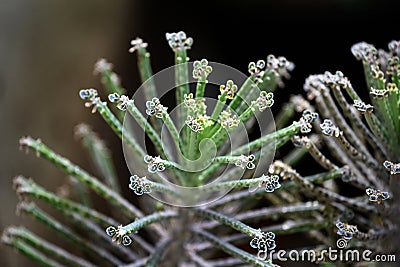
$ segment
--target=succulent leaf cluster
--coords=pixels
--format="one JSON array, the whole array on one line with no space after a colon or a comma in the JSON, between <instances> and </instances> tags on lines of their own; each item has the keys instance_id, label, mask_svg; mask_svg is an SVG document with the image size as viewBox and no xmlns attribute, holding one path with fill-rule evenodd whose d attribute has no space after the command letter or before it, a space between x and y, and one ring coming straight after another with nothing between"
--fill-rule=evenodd
<instances>
[{"instance_id":1,"label":"succulent leaf cluster","mask_svg":"<svg viewBox=\"0 0 400 267\"><path fill-rule=\"evenodd\" d=\"M20 141L21 147L34 152L65 172L69 177L65 195L58 195L43 188L33 180L20 176L14 178L14 187L21 200L17 212L27 214L45 225L69 245L52 244L23 227L9 227L3 233L2 242L44 266L275 266L276 258L260 259L257 254L285 248L283 237L307 239L308 245L299 245L298 251L309 248L319 252L343 239L348 245L358 249L370 249L375 252L398 253L395 237L399 234L399 204L396 198L399 192L400 130L399 60L400 41L389 42L389 51L379 50L367 43L355 44L351 50L357 60L362 61L370 99L363 100L342 72L311 75L303 85L308 98L293 95L275 116L276 131L246 140L240 138L240 129L250 132L257 127L257 116L264 116L275 103L274 96L295 66L285 58L272 56L248 64L248 75L242 84L232 78L218 85L219 94L212 104L205 94L214 71L213 63L203 59L190 62L187 53L193 45L193 39L182 32L165 34L174 56L175 103L167 103L158 92L151 66L148 44L139 38L132 41L129 51L136 54L145 100L144 110L140 108L140 99L129 98L110 62L102 59L96 63L94 73L100 76L109 100L104 102L96 89L81 89L78 94L87 107L98 113L128 148L138 166L129 177L122 178L122 186L129 188L135 200L131 202L123 195L110 152L97 133L84 123L76 127L76 132L97 168L98 178L52 150L39 139L24 136ZM142 141L125 127L127 117L135 122L149 141L151 149L142 146ZM308 154L314 159L306 164L320 165L325 171L303 176L298 169ZM93 202L90 191L105 199L107 206L99 210ZM66 218L62 221L52 216L42 205L48 205ZM279 157L270 163L264 159L274 155L275 150L280 151ZM192 77L196 88L188 86Z\"/></svg>"}]
</instances>

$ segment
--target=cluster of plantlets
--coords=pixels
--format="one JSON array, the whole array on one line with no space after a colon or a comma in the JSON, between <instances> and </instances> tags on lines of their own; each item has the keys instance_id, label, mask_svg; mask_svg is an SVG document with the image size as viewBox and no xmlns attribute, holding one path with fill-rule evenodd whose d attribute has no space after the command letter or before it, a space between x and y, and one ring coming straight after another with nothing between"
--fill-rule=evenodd
<instances>
[{"instance_id":1,"label":"cluster of plantlets","mask_svg":"<svg viewBox=\"0 0 400 267\"><path fill-rule=\"evenodd\" d=\"M205 96L209 77L213 72L213 64L204 59L189 63L187 53L194 41L183 32L166 34L167 41L174 53L175 63L176 102L173 116L173 105L164 105L162 97L158 95L146 43L139 38L133 40L130 52L137 53L139 70L146 102L145 111L141 110L125 93L110 63L102 59L96 63L95 73L101 75L111 108L100 97L96 89L82 89L78 94L93 111L98 113L124 143L131 154L137 167L131 177L122 179L138 198L133 204L123 197L110 153L100 138L86 125L79 125L76 130L96 166L101 177L97 178L52 150L38 139L25 137L20 140L21 146L48 160L71 176L70 195L59 196L42 188L32 180L18 175L14 180L14 186L21 199L18 210L40 221L79 249L75 251L48 242L23 227L8 227L3 234L1 241L45 266L247 266L274 266L274 258L262 259L256 255L278 249L288 249L280 239L285 237L302 236L309 240L297 250L312 249L318 251L336 244L337 240L345 240L348 246L360 249L371 248L376 252L396 251L395 243L390 238L397 229L398 206L393 198L399 167L399 58L399 42L391 42L389 53L379 51L364 43L353 46L353 53L363 61L368 84L371 88L373 106L365 104L341 73L310 76L305 85L309 102L300 96L292 97L277 114L275 123L277 130L249 141L239 137L240 128L250 132L257 124L257 116L265 116L274 102L274 93L293 68L293 64L282 57L269 56L264 60L249 63L249 75L240 86L233 79L219 85L220 93L213 106ZM294 168L308 153L327 171L307 176L300 175ZM85 191L89 188L106 200L112 212L105 215L106 210L97 211ZM142 143L125 125L128 119L136 123L146 135L149 141L151 156ZM40 200L60 212L69 222L59 221L35 204L34 200ZM295 145L270 165L267 159L291 141ZM340 190L346 190L351 187L360 190L351 195L342 195ZM190 69L196 82L194 90L189 87ZM349 103L342 90L354 101L354 106ZM327 147L326 151L321 150L322 139ZM296 112L301 112L300 118L295 121ZM363 118L356 112L356 108L363 113ZM221 192L228 192L223 198Z\"/></svg>"}]
</instances>

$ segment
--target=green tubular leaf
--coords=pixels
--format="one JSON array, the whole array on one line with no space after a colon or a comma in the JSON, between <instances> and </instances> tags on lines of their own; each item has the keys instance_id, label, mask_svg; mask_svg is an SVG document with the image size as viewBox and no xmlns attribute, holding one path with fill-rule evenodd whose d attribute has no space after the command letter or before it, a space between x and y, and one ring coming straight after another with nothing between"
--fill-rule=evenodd
<instances>
[{"instance_id":1,"label":"green tubular leaf","mask_svg":"<svg viewBox=\"0 0 400 267\"><path fill-rule=\"evenodd\" d=\"M39 140L35 140L30 137L25 137L20 139L20 144L29 148L36 152L40 156L50 161L57 167L65 171L76 178L80 181L88 186L105 199L115 206L125 214L130 217L140 217L143 215L141 211L131 204L125 199L95 178L79 167L70 162L69 160L57 154Z\"/></svg>"},{"instance_id":2,"label":"green tubular leaf","mask_svg":"<svg viewBox=\"0 0 400 267\"><path fill-rule=\"evenodd\" d=\"M325 220L317 220L313 220L291 221L287 221L283 223L277 225L269 226L261 228L261 231L266 232L270 231L276 234L281 235L297 233L308 232L312 230L325 229L331 226L332 222ZM225 243L229 242L233 243L242 244L246 237L242 234L231 234L233 235L217 237L218 239ZM210 249L214 249L213 244L205 243L192 244L196 251L202 251Z\"/></svg>"},{"instance_id":3,"label":"green tubular leaf","mask_svg":"<svg viewBox=\"0 0 400 267\"><path fill-rule=\"evenodd\" d=\"M230 217L214 211L213 210L205 209L201 209L195 208L197 209L193 209L193 212L198 215L206 218L215 220L240 232L241 232L251 237L256 236L259 232L258 230Z\"/></svg>"},{"instance_id":4,"label":"green tubular leaf","mask_svg":"<svg viewBox=\"0 0 400 267\"><path fill-rule=\"evenodd\" d=\"M31 180L25 178L21 176L14 178L14 186L16 190L19 195L30 195L39 199L43 200L53 207L58 210L64 214L65 209L76 213L103 227L110 225L117 225L117 222L111 218L101 213L82 205L63 198L57 196L45 190L41 187L36 184ZM162 236L165 235L162 228L154 226L153 229ZM144 243L142 243L143 247L151 251L153 250Z\"/></svg>"},{"instance_id":5,"label":"green tubular leaf","mask_svg":"<svg viewBox=\"0 0 400 267\"><path fill-rule=\"evenodd\" d=\"M124 94L125 92L125 91L118 83L117 84L113 78L113 76L117 74L112 71L108 70L104 70L102 73L102 77L104 82L105 88L108 94L116 93L120 94Z\"/></svg>"},{"instance_id":6,"label":"green tubular leaf","mask_svg":"<svg viewBox=\"0 0 400 267\"><path fill-rule=\"evenodd\" d=\"M145 155L145 153L141 147L137 142L134 137L133 137L126 131L124 131L122 126L120 122L118 120L112 113L105 103L104 103L100 101L97 104L97 110L106 122L117 135L118 137L122 139L129 145L139 158L143 158Z\"/></svg>"},{"instance_id":7,"label":"green tubular leaf","mask_svg":"<svg viewBox=\"0 0 400 267\"><path fill-rule=\"evenodd\" d=\"M377 139L378 139L383 146L385 150L385 154L386 154L390 153L391 149L391 148L385 140L387 140L388 133L387 133L386 129L384 129L381 123L377 117L371 112L365 112L364 115L365 118L369 128Z\"/></svg>"},{"instance_id":8,"label":"green tubular leaf","mask_svg":"<svg viewBox=\"0 0 400 267\"><path fill-rule=\"evenodd\" d=\"M364 75L365 77L368 88L377 88L375 82L375 81L372 77L371 65L369 63L363 62ZM352 96L354 92L353 90L352 94Z\"/></svg>"},{"instance_id":9,"label":"green tubular leaf","mask_svg":"<svg viewBox=\"0 0 400 267\"><path fill-rule=\"evenodd\" d=\"M244 179L240 180L230 181L213 184L209 186L205 186L201 189L207 192L208 191L216 191L225 189L236 188L246 188L252 185L256 185L263 181L264 177L257 177L259 178Z\"/></svg>"},{"instance_id":10,"label":"green tubular leaf","mask_svg":"<svg viewBox=\"0 0 400 267\"><path fill-rule=\"evenodd\" d=\"M293 124L289 126L270 134L263 136L262 137L251 142L236 149L230 154L234 155L238 155L243 154L256 149L259 149L267 144L283 137L292 137L298 133L300 129L300 124L297 122L293 122Z\"/></svg>"},{"instance_id":11,"label":"green tubular leaf","mask_svg":"<svg viewBox=\"0 0 400 267\"><path fill-rule=\"evenodd\" d=\"M143 217L127 225L123 226L122 225L122 229L127 233L125 234L130 234L135 232L153 223L167 220L172 219L178 217L178 213L174 211L167 211L163 212L160 212L151 214Z\"/></svg>"},{"instance_id":12,"label":"green tubular leaf","mask_svg":"<svg viewBox=\"0 0 400 267\"><path fill-rule=\"evenodd\" d=\"M64 266L50 258L38 250L20 240L15 238L9 237L3 235L1 241L5 244L11 247L27 257L43 266L50 267L62 267Z\"/></svg>"},{"instance_id":13,"label":"green tubular leaf","mask_svg":"<svg viewBox=\"0 0 400 267\"><path fill-rule=\"evenodd\" d=\"M240 117L239 117L241 122L243 123L247 122L250 117L254 115L255 109L254 105L253 103L249 105L244 111L240 113Z\"/></svg>"},{"instance_id":14,"label":"green tubular leaf","mask_svg":"<svg viewBox=\"0 0 400 267\"><path fill-rule=\"evenodd\" d=\"M151 125L142 114L135 105L133 101L129 101L128 108L128 112L132 115L139 125L145 132L153 143L158 151L161 153L162 157L171 158L170 152L166 149L165 150L164 145L159 135L158 134Z\"/></svg>"},{"instance_id":15,"label":"green tubular leaf","mask_svg":"<svg viewBox=\"0 0 400 267\"><path fill-rule=\"evenodd\" d=\"M235 95L233 99L230 103L229 105L229 109L234 110L238 109L237 108L242 102L245 98L249 91L249 89L250 91L253 85L254 87L254 82L252 78L250 77L248 78L247 78L238 91Z\"/></svg>"},{"instance_id":16,"label":"green tubular leaf","mask_svg":"<svg viewBox=\"0 0 400 267\"><path fill-rule=\"evenodd\" d=\"M288 165L293 166L297 166L302 159L308 154L308 150L304 147L300 148L296 148L292 150L283 158L283 162L284 162Z\"/></svg>"},{"instance_id":17,"label":"green tubular leaf","mask_svg":"<svg viewBox=\"0 0 400 267\"><path fill-rule=\"evenodd\" d=\"M397 133L396 133L393 116L392 115L389 101L388 96L386 96L380 99L373 99L373 104L376 110L377 117L378 116L381 120L381 122L386 129L387 138L386 141L390 146L394 147L398 147L397 141L398 141Z\"/></svg>"},{"instance_id":18,"label":"green tubular leaf","mask_svg":"<svg viewBox=\"0 0 400 267\"><path fill-rule=\"evenodd\" d=\"M106 216L94 210L82 205L63 198L59 197L54 194L47 191L35 183L32 180L19 176L14 179L14 187L16 188L17 194L24 195L30 195L36 198L43 200L56 209L68 209L72 211L76 212L86 218L88 218L101 225L106 225L110 224L113 220Z\"/></svg>"},{"instance_id":19,"label":"green tubular leaf","mask_svg":"<svg viewBox=\"0 0 400 267\"><path fill-rule=\"evenodd\" d=\"M333 93L335 97L342 109L345 116L350 119L350 121L355 129L355 133L357 134L357 132L360 139L364 139L364 137L367 141L379 155L382 158L384 158L384 149L375 137L362 122L360 118L353 110L350 106L346 101L345 98L340 89L338 90L333 90Z\"/></svg>"},{"instance_id":20,"label":"green tubular leaf","mask_svg":"<svg viewBox=\"0 0 400 267\"><path fill-rule=\"evenodd\" d=\"M117 83L113 77L117 77L115 73L113 71L109 70L105 70L101 72L102 80L107 93L108 94L116 93L120 94L120 95L125 93L125 90ZM122 122L124 115L124 113L120 110L114 107L113 106L113 111L117 116L120 122L121 120Z\"/></svg>"},{"instance_id":21,"label":"green tubular leaf","mask_svg":"<svg viewBox=\"0 0 400 267\"><path fill-rule=\"evenodd\" d=\"M251 197L252 198L256 198L266 193L260 190L249 194L249 190L244 190L226 196L222 199L221 199L209 204L208 208L214 207L226 205L226 204L231 202L238 201ZM329 180L334 179L341 178L343 174L343 168L339 168L328 172L321 173L314 175L303 177L307 180L315 184L321 184ZM300 186L293 181L288 181L290 182L281 183L281 188L278 190L290 190L298 188Z\"/></svg>"},{"instance_id":22,"label":"green tubular leaf","mask_svg":"<svg viewBox=\"0 0 400 267\"><path fill-rule=\"evenodd\" d=\"M235 155L233 156L216 157L210 166L199 174L197 177L198 181L203 182L210 178L224 163L233 164L235 163L235 159L237 159L239 154L241 154L237 152L242 152L246 153L251 150L244 151L239 148L230 153ZM279 148L285 144L293 137L290 134L286 135L277 134L279 135L275 135L280 139L276 140L270 136L271 140L268 143L265 139L263 142L267 144L261 148L263 150L258 151L254 154L256 161L261 161L259 160L272 154L275 150Z\"/></svg>"},{"instance_id":23,"label":"green tubular leaf","mask_svg":"<svg viewBox=\"0 0 400 267\"><path fill-rule=\"evenodd\" d=\"M260 92L258 85L254 84L247 93L244 97L244 98L240 104L235 110L237 113L242 115L242 114L252 106L252 101L256 99L258 96Z\"/></svg>"},{"instance_id":24,"label":"green tubular leaf","mask_svg":"<svg viewBox=\"0 0 400 267\"><path fill-rule=\"evenodd\" d=\"M196 86L196 92L195 96L196 98L200 98L204 97L205 90L207 82L206 78L204 77L203 79L203 77L199 79Z\"/></svg>"},{"instance_id":25,"label":"green tubular leaf","mask_svg":"<svg viewBox=\"0 0 400 267\"><path fill-rule=\"evenodd\" d=\"M75 134L81 138L83 144L89 152L90 156L106 183L115 191L120 193L120 188L114 164L112 160L111 152L109 150L106 146L103 140L101 140L98 136L88 125L84 124L80 124L76 127Z\"/></svg>"},{"instance_id":26,"label":"green tubular leaf","mask_svg":"<svg viewBox=\"0 0 400 267\"><path fill-rule=\"evenodd\" d=\"M287 125L293 118L296 113L295 112L296 105L294 103L290 102L284 104L278 113L275 117L275 128L277 129L281 129Z\"/></svg>"},{"instance_id":27,"label":"green tubular leaf","mask_svg":"<svg viewBox=\"0 0 400 267\"><path fill-rule=\"evenodd\" d=\"M208 260L206 260L199 255L193 251L188 251L189 257L191 261L201 267L213 267L216 265L211 265Z\"/></svg>"},{"instance_id":28,"label":"green tubular leaf","mask_svg":"<svg viewBox=\"0 0 400 267\"><path fill-rule=\"evenodd\" d=\"M330 227L333 223L328 220L318 220L312 219L314 220L291 221L287 221L283 223L277 225L269 226L261 228L261 231L266 232L270 231L278 235L282 235L298 233L307 232L314 230L324 229ZM246 237L241 234L232 234L234 235L219 237L222 241L235 243L239 243L241 241ZM204 244L198 249L200 250L209 249L211 245Z\"/></svg>"},{"instance_id":29,"label":"green tubular leaf","mask_svg":"<svg viewBox=\"0 0 400 267\"><path fill-rule=\"evenodd\" d=\"M210 260L209 263L214 267L219 267L236 266L242 266L242 260L233 257L229 257L229 258L218 259L214 260Z\"/></svg>"},{"instance_id":30,"label":"green tubular leaf","mask_svg":"<svg viewBox=\"0 0 400 267\"><path fill-rule=\"evenodd\" d=\"M331 92L327 90L323 90L321 95L322 95L323 102L329 115L328 118L332 118L332 121L334 121L340 129L340 130L344 132L346 136L352 144L354 144L358 149L362 151L363 154L368 155L371 159L372 157L368 150L362 142L357 136L354 132L353 128L349 126L345 119L339 110L334 101L330 93Z\"/></svg>"},{"instance_id":31,"label":"green tubular leaf","mask_svg":"<svg viewBox=\"0 0 400 267\"><path fill-rule=\"evenodd\" d=\"M303 215L306 213L321 212L325 207L324 205L320 204L316 201L311 202L290 204L280 207L270 207L252 210L247 211L239 213L234 216L236 219L241 221L250 220L253 222L259 221L261 219L267 219L286 216L299 214ZM210 222L202 223L201 226L202 229L209 229L218 226L218 222L212 221Z\"/></svg>"},{"instance_id":32,"label":"green tubular leaf","mask_svg":"<svg viewBox=\"0 0 400 267\"><path fill-rule=\"evenodd\" d=\"M172 139L175 145L175 147L180 158L182 157L183 145L178 131L173 121L167 112L164 112L163 115L162 119L164 122L172 137Z\"/></svg>"},{"instance_id":33,"label":"green tubular leaf","mask_svg":"<svg viewBox=\"0 0 400 267\"><path fill-rule=\"evenodd\" d=\"M275 92L275 89L276 91L278 85L276 80L276 76L275 75L271 73L270 69L267 69L264 74L262 78L263 82L257 86L261 89L259 90L267 90L270 92Z\"/></svg>"},{"instance_id":34,"label":"green tubular leaf","mask_svg":"<svg viewBox=\"0 0 400 267\"><path fill-rule=\"evenodd\" d=\"M184 101L184 95L189 93L188 73L187 54L186 49L175 49L175 72L176 94L176 103L178 108L176 109L178 121L179 121L181 125L185 125L185 122L187 115L186 109L181 107ZM189 133L190 129L188 127L184 126L184 130L183 141L186 147L183 151L187 152L187 148L189 140Z\"/></svg>"},{"instance_id":35,"label":"green tubular leaf","mask_svg":"<svg viewBox=\"0 0 400 267\"><path fill-rule=\"evenodd\" d=\"M178 197L180 197L179 193L175 191L171 188L163 184L151 181L148 181L149 185L150 186L152 190L165 193L168 194Z\"/></svg>"},{"instance_id":36,"label":"green tubular leaf","mask_svg":"<svg viewBox=\"0 0 400 267\"><path fill-rule=\"evenodd\" d=\"M218 122L218 118L226 103L227 98L225 93L222 93L219 97L217 101L217 103L215 107L211 116L211 119L216 122L217 120ZM215 127L214 125L213 129Z\"/></svg>"},{"instance_id":37,"label":"green tubular leaf","mask_svg":"<svg viewBox=\"0 0 400 267\"><path fill-rule=\"evenodd\" d=\"M68 240L72 242L84 250L88 252L93 256L102 258L104 264L109 264L118 265L122 263L121 261L107 251L99 247L95 246L78 236L73 232L66 226L59 222L43 211L36 206L36 204L23 202L19 204L18 209L20 212L24 212L28 214Z\"/></svg>"},{"instance_id":38,"label":"green tubular leaf","mask_svg":"<svg viewBox=\"0 0 400 267\"><path fill-rule=\"evenodd\" d=\"M140 76L142 85L144 89L144 93L146 100L150 100L154 98L158 97L156 87L153 78L153 73L150 60L150 54L144 46L138 46L137 51L137 63ZM161 132L162 124L160 121L151 116L150 121L157 132Z\"/></svg>"},{"instance_id":39,"label":"green tubular leaf","mask_svg":"<svg viewBox=\"0 0 400 267\"><path fill-rule=\"evenodd\" d=\"M399 136L400 130L400 93L398 88L397 90L393 91L390 92L389 99L389 105L391 110L392 116L393 121L395 129L394 135L398 136L397 137L397 143L399 146L400 142L400 134ZM396 158L400 158L400 153L399 149L394 149L394 153Z\"/></svg>"},{"instance_id":40,"label":"green tubular leaf","mask_svg":"<svg viewBox=\"0 0 400 267\"><path fill-rule=\"evenodd\" d=\"M152 254L146 263L145 267L155 267L159 266L160 260L161 262L162 255L171 243L171 239L170 238L166 238L166 239L160 241L157 245L155 249L155 252L153 253Z\"/></svg>"},{"instance_id":41,"label":"green tubular leaf","mask_svg":"<svg viewBox=\"0 0 400 267\"><path fill-rule=\"evenodd\" d=\"M178 105L183 103L184 99L184 94L189 94L188 73L187 58L187 54L186 49L179 49L175 50L175 76L177 88L177 103Z\"/></svg>"},{"instance_id":42,"label":"green tubular leaf","mask_svg":"<svg viewBox=\"0 0 400 267\"><path fill-rule=\"evenodd\" d=\"M142 84L143 84L144 88L144 93L147 100L150 100L157 96L157 92L155 84L153 78L152 80L153 73L151 65L150 56L150 54L145 47L140 46L137 50L137 58L138 68Z\"/></svg>"},{"instance_id":43,"label":"green tubular leaf","mask_svg":"<svg viewBox=\"0 0 400 267\"><path fill-rule=\"evenodd\" d=\"M93 205L92 201L90 197L89 188L85 185L84 185L78 180L72 176L69 176L68 179L69 179L69 183L71 187L73 197L75 197L77 202L81 203L88 207L92 207Z\"/></svg>"},{"instance_id":44,"label":"green tubular leaf","mask_svg":"<svg viewBox=\"0 0 400 267\"><path fill-rule=\"evenodd\" d=\"M213 244L213 246L222 250L230 255L234 257L236 257L254 266L273 267L273 265L269 262L263 261L251 254L232 245L209 233L199 229L193 229L193 232L198 235L202 238L209 242Z\"/></svg>"},{"instance_id":45,"label":"green tubular leaf","mask_svg":"<svg viewBox=\"0 0 400 267\"><path fill-rule=\"evenodd\" d=\"M197 151L199 143L198 133L193 131L190 131L189 143L188 148L189 148L188 153L188 159L193 160L195 160L197 155L198 155L198 151Z\"/></svg>"},{"instance_id":46,"label":"green tubular leaf","mask_svg":"<svg viewBox=\"0 0 400 267\"><path fill-rule=\"evenodd\" d=\"M9 227L6 231L10 237L25 243L30 246L42 252L59 261L64 263L68 266L75 267L94 267L95 265L87 261L72 254L57 246L48 242L22 227Z\"/></svg>"}]
</instances>

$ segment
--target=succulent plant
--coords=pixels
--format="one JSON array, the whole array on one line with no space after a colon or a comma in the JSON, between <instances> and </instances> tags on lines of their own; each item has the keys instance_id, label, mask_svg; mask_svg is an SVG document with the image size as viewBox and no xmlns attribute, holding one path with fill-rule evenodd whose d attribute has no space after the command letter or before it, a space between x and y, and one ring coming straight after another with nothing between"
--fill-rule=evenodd
<instances>
[{"instance_id":1,"label":"succulent plant","mask_svg":"<svg viewBox=\"0 0 400 267\"><path fill-rule=\"evenodd\" d=\"M395 198L398 189L400 127L399 112L399 42L390 42L389 52L379 51L369 44L361 43L352 47L353 54L363 62L367 83L372 95L371 105L364 103L341 72L310 76L305 83L308 101L300 95L291 97L273 117L271 112L277 87L282 87L294 65L283 57L269 55L266 59L249 63L247 76L227 66L203 59L190 62L187 53L194 41L183 32L165 34L168 43L174 53L175 65L153 76L147 43L139 38L133 40L129 52L136 53L142 85L132 97L128 97L110 63L102 59L95 64L95 73L100 75L110 102L103 102L96 89L81 89L78 95L92 111L98 113L122 141L125 159L132 176L121 179L137 198L132 204L123 195L109 151L102 140L85 124L78 125L75 132L81 138L101 176L97 178L52 150L39 139L21 137L20 145L47 160L71 176L68 194L60 196L46 190L30 179L20 176L14 178L14 186L21 199L18 209L41 222L77 249L72 249L48 242L23 227L9 227L3 233L2 242L46 266L276 266L277 254L264 258L259 256L276 250L292 248L283 240L287 237L298 239L295 244L298 251L309 249L318 253L330 246L370 249L374 252L398 253L395 238L398 233L398 204ZM305 176L295 171L309 153L315 160L325 171ZM57 220L33 202L41 200L59 212L67 221ZM91 203L89 188L105 200L108 208L98 209ZM167 92L175 90L176 102L168 101ZM324 257L314 257L314 263L324 262ZM207 97L215 94L215 86L220 89L217 97ZM274 158L276 150L280 155Z\"/></svg>"}]
</instances>

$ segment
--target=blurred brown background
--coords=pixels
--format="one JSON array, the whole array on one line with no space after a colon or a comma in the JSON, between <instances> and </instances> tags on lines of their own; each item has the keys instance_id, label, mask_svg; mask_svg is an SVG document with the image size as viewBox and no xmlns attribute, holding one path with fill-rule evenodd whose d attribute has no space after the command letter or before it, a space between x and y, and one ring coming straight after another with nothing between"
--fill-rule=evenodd
<instances>
[{"instance_id":1,"label":"blurred brown background","mask_svg":"<svg viewBox=\"0 0 400 267\"><path fill-rule=\"evenodd\" d=\"M56 190L65 180L65 175L43 160L36 159L33 154L27 155L18 148L18 138L24 135L39 137L46 143L60 153L83 165L88 165L80 146L73 136L73 127L78 123L84 121L98 124L98 116L91 116L89 111L84 108L77 94L80 88L99 86L98 78L92 75L93 64L101 56L117 63L121 61L121 57L128 55L129 44L123 37L128 38L127 29L134 31L136 25L129 18L133 15L129 1L118 0L116 4L105 0L65 1L47 1L1 0L0 7L0 137L1 142L0 163L0 230L10 224L19 224L21 219L28 220L23 224L30 228L43 233L42 228L27 218L18 218L15 214L17 199L12 188L12 178L19 174L34 178L36 182L52 190ZM6 247L0 245L0 266L33 266L33 264Z\"/></svg>"},{"instance_id":2,"label":"blurred brown background","mask_svg":"<svg viewBox=\"0 0 400 267\"><path fill-rule=\"evenodd\" d=\"M17 199L12 189L12 178L19 174L34 178L36 182L54 191L65 181L65 175L43 160L39 160L18 150L18 138L24 135L39 137L58 152L91 169L79 144L73 137L73 127L78 123L84 121L94 125L97 131L102 131L103 124L97 115L92 116L89 110L85 109L77 94L80 88L99 87L98 78L92 75L93 63L102 56L114 63L116 71L121 75L123 84L131 93L139 84L133 55L127 53L130 39L139 36L148 41L155 72L174 63L172 54L164 38L165 32L184 30L196 40L189 56L193 59L207 58L246 71L248 62L264 58L271 53L285 56L297 65L291 79L278 100L287 97L288 93L301 93L304 80L309 74L342 70L361 91L364 86L361 66L351 55L350 48L355 42L366 41L384 49L390 40L400 38L400 32L397 19L399 9L392 1L350 0L302 1L298 0L270 1L253 0L247 1L137 1L119 0L115 1L97 0L74 1L26 0L0 0L0 169L0 231L7 225L20 223L20 218L14 215ZM0 266L34 266L5 247L0 245ZM110 144L114 148L114 154L121 159L118 140L111 138ZM105 128L101 135L107 139L113 134ZM29 228L43 229L27 220ZM121 169L126 164L121 160Z\"/></svg>"}]
</instances>

